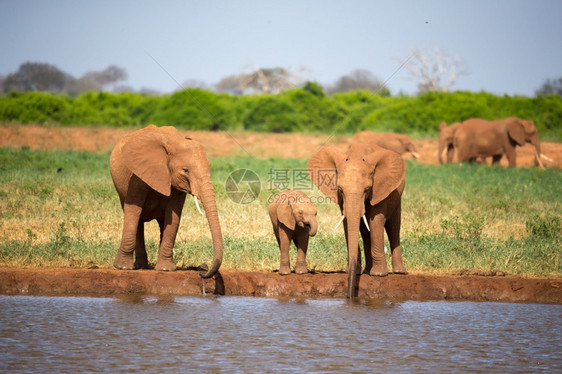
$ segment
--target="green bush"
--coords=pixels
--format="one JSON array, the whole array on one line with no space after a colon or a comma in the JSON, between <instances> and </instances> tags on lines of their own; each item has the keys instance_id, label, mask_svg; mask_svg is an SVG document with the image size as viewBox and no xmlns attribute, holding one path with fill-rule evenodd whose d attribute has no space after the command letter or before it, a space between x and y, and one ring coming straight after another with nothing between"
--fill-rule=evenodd
<instances>
[{"instance_id":1,"label":"green bush","mask_svg":"<svg viewBox=\"0 0 562 374\"><path fill-rule=\"evenodd\" d=\"M72 99L66 96L43 92L37 92L21 93L13 92L8 95L0 98L0 120L7 121L13 121L21 123L29 123L33 122L40 123L63 123L65 114L69 111L73 104Z\"/></svg>"},{"instance_id":2,"label":"green bush","mask_svg":"<svg viewBox=\"0 0 562 374\"><path fill-rule=\"evenodd\" d=\"M198 89L187 89L168 95L149 95L130 93L89 92L75 98L43 92L11 93L0 97L0 121L24 123L47 123L63 125L88 126L139 127L152 123L160 125L174 125L184 129L211 130L242 130L272 132L322 132L351 134L362 130L389 131L435 135L442 120L448 123L462 121L472 117L496 119L514 116L534 120L542 140L562 141L562 97L555 95L541 95L534 98L499 96L484 92L459 91L451 93L429 92L419 96L383 96L364 89L326 96L318 84L309 81L303 88L296 88L277 94L235 96Z\"/></svg>"}]
</instances>

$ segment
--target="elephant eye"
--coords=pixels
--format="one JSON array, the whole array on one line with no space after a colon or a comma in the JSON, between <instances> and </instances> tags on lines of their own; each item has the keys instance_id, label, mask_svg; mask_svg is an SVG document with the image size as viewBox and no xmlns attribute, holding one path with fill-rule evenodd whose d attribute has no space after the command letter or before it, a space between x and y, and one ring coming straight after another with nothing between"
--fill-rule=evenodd
<instances>
[{"instance_id":1,"label":"elephant eye","mask_svg":"<svg viewBox=\"0 0 562 374\"><path fill-rule=\"evenodd\" d=\"M189 174L189 169L187 168L183 168L183 171L187 174Z\"/></svg>"}]
</instances>

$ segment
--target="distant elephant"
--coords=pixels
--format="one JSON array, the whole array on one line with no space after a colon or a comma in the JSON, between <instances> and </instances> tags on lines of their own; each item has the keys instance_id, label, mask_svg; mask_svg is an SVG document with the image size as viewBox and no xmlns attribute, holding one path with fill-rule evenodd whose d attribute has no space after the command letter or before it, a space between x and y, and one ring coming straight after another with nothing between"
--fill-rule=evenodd
<instances>
[{"instance_id":1,"label":"distant elephant","mask_svg":"<svg viewBox=\"0 0 562 374\"><path fill-rule=\"evenodd\" d=\"M110 172L124 212L124 219L121 243L113 265L119 269L144 269L148 267L147 256L144 240L144 223L156 219L160 228L160 242L156 270L171 271L176 269L173 259L173 249L187 192L193 195L197 204L197 196L202 201L210 228L214 250L212 267L202 277L209 278L216 274L222 262L223 250L222 236L210 173L210 163L201 144L183 136L173 127L160 127L151 125L126 135L115 147L110 156ZM136 254L133 262L133 250Z\"/></svg>"},{"instance_id":2,"label":"distant elephant","mask_svg":"<svg viewBox=\"0 0 562 374\"><path fill-rule=\"evenodd\" d=\"M455 133L461 124L462 123L456 122L449 126L443 121L439 126L440 133L438 155L439 163L443 165L443 154L446 149L447 155L447 163L452 163L454 154L453 138Z\"/></svg>"},{"instance_id":3,"label":"distant elephant","mask_svg":"<svg viewBox=\"0 0 562 374\"><path fill-rule=\"evenodd\" d=\"M417 148L408 135L389 132L382 132L362 131L355 135L351 140L351 142L361 142L371 146L375 145L396 152L401 155L409 152L415 159L419 158L419 154L417 152Z\"/></svg>"},{"instance_id":4,"label":"distant elephant","mask_svg":"<svg viewBox=\"0 0 562 374\"><path fill-rule=\"evenodd\" d=\"M512 117L493 121L475 118L466 120L462 124L456 131L453 138L453 145L457 153L457 158L459 162L469 161L472 162L478 157L493 157L493 164L498 164L504 153L508 161L509 167L516 167L516 146L522 146L527 142L531 143L535 148L535 164L544 167L540 161L541 153L541 146L537 129L533 121Z\"/></svg>"},{"instance_id":5,"label":"distant elephant","mask_svg":"<svg viewBox=\"0 0 562 374\"><path fill-rule=\"evenodd\" d=\"M331 200L338 204L342 213L348 252L348 298L354 297L357 272L361 273L361 256L359 250L359 233L361 233L365 254L365 267L364 272L374 276L387 276L388 270L384 248L384 231L386 230L390 243L392 259L392 268L394 273L407 274L402 259L400 240L401 210L401 197L405 184L405 161L396 153L377 146L370 147L361 143L352 143L345 154L330 145L319 150L308 162L309 175L314 184Z\"/></svg>"},{"instance_id":6,"label":"distant elephant","mask_svg":"<svg viewBox=\"0 0 562 374\"><path fill-rule=\"evenodd\" d=\"M315 236L317 231L318 225L316 217L317 215L317 210L315 205L304 192L299 191L288 190L279 193L272 197L269 207L269 213L273 228L274 233L280 249L280 266L279 273L284 276L291 273L289 251L292 240L297 248L297 261L295 271L298 274L303 274L308 272L306 259L309 237Z\"/></svg>"}]
</instances>

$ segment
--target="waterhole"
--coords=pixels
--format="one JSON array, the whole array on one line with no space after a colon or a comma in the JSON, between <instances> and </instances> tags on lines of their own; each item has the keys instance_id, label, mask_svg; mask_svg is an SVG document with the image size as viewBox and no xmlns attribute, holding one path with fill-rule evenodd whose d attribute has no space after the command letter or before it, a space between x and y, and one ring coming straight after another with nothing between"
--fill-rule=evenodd
<instances>
[{"instance_id":1,"label":"waterhole","mask_svg":"<svg viewBox=\"0 0 562 374\"><path fill-rule=\"evenodd\" d=\"M456 302L351 302L341 299L278 299L239 297L160 297L132 296L117 298L0 296L0 372L69 372L212 372L223 373L335 372L510 372L562 372L562 305Z\"/></svg>"}]
</instances>

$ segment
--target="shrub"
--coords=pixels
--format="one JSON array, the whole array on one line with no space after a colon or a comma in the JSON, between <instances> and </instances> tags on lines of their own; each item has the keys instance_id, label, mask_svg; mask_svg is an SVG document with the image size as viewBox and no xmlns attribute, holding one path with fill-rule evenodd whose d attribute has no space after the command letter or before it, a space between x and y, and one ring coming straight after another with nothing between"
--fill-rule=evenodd
<instances>
[{"instance_id":1,"label":"shrub","mask_svg":"<svg viewBox=\"0 0 562 374\"><path fill-rule=\"evenodd\" d=\"M312 131L321 131L333 133L354 133L362 130L389 131L436 135L441 121L452 123L474 117L493 119L515 116L535 121L542 140L562 140L562 97L555 95L543 95L533 98L522 97L498 96L483 92L478 93L463 91L449 93L429 92L413 97L404 96L388 97L364 90L351 91L326 96L318 84L309 81L303 88L296 88L278 94L235 96L198 89L187 89L168 95L155 96L133 93L88 92L75 98L43 92L11 93L0 98L0 120L23 123L50 123L63 125L128 126L142 126L152 123L163 125L173 125L186 129L209 130L244 130L271 132Z\"/></svg>"}]
</instances>

